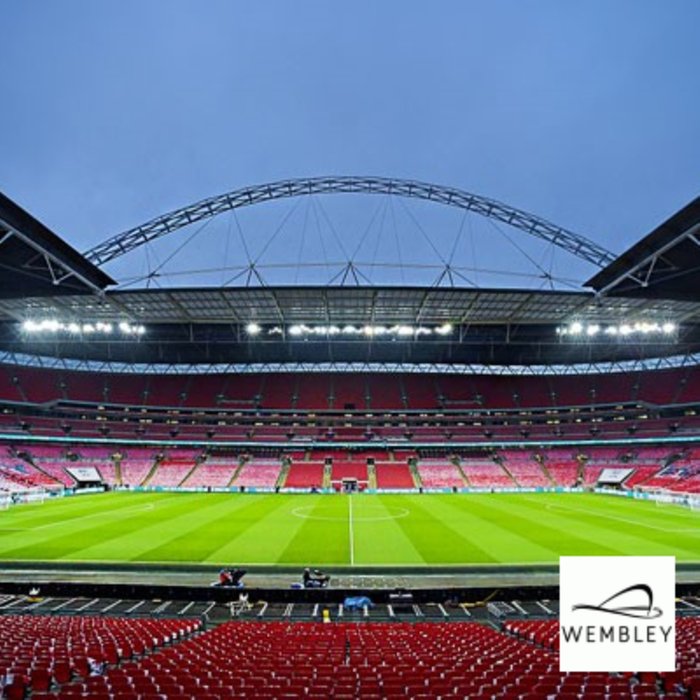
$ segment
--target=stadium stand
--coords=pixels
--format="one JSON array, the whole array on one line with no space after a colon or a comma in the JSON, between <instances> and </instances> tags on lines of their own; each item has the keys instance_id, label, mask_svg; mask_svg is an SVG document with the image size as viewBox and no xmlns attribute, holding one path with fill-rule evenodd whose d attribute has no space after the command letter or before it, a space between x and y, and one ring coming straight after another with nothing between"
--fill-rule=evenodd
<instances>
[{"instance_id":1,"label":"stadium stand","mask_svg":"<svg viewBox=\"0 0 700 700\"><path fill-rule=\"evenodd\" d=\"M63 484L59 481L42 472L32 465L15 458L9 457L0 457L0 475L3 481L2 489L6 490L17 491L25 489L41 489L54 490L62 488Z\"/></svg>"},{"instance_id":2,"label":"stadium stand","mask_svg":"<svg viewBox=\"0 0 700 700\"><path fill-rule=\"evenodd\" d=\"M64 451L60 448L43 447L39 448L32 446L30 460L38 469L67 487L75 486L76 482L74 478L66 471L66 467L72 466L72 462L64 456Z\"/></svg>"},{"instance_id":3,"label":"stadium stand","mask_svg":"<svg viewBox=\"0 0 700 700\"><path fill-rule=\"evenodd\" d=\"M491 460L478 460L470 458L461 460L461 469L470 485L477 488L505 487L510 488L517 486L512 477L497 463Z\"/></svg>"},{"instance_id":4,"label":"stadium stand","mask_svg":"<svg viewBox=\"0 0 700 700\"><path fill-rule=\"evenodd\" d=\"M545 465L548 472L557 485L567 487L572 487L578 483L580 464L573 458L567 461L551 461L551 458L547 458Z\"/></svg>"},{"instance_id":5,"label":"stadium stand","mask_svg":"<svg viewBox=\"0 0 700 700\"><path fill-rule=\"evenodd\" d=\"M188 458L166 458L159 462L154 472L145 482L146 485L156 487L178 487L184 480L195 468L195 463L194 459Z\"/></svg>"},{"instance_id":6,"label":"stadium stand","mask_svg":"<svg viewBox=\"0 0 700 700\"><path fill-rule=\"evenodd\" d=\"M291 465L283 486L286 488L304 488L321 487L323 483L325 466L324 462L293 462Z\"/></svg>"},{"instance_id":7,"label":"stadium stand","mask_svg":"<svg viewBox=\"0 0 700 700\"><path fill-rule=\"evenodd\" d=\"M215 700L234 697L323 699L360 697L373 699L413 698L423 700L446 697L540 700L547 698L587 700L696 697L699 685L697 641L700 635L699 618L677 619L677 671L657 674L560 673L558 669L558 636L556 620L505 621L501 630L473 622L447 624L407 623L322 624L301 622L229 622L197 635L198 623L181 620L126 620L115 618L49 618L18 616L10 618L0 663L13 674L5 696L22 699L27 689L37 698L126 697ZM88 655L107 666L103 674L89 675ZM14 651L19 646L30 657L20 661ZM52 646L39 636L48 632L56 639Z\"/></svg>"},{"instance_id":8,"label":"stadium stand","mask_svg":"<svg viewBox=\"0 0 700 700\"><path fill-rule=\"evenodd\" d=\"M128 456L124 457L120 460L121 480L123 485L132 487L141 485L154 468L155 464L155 455L148 457L144 456L130 456L136 451L131 449Z\"/></svg>"},{"instance_id":9,"label":"stadium stand","mask_svg":"<svg viewBox=\"0 0 700 700\"><path fill-rule=\"evenodd\" d=\"M519 486L526 487L551 486L552 484L540 464L534 459L534 455L530 454L525 454L518 451L510 451L507 450L499 452L503 461L503 465Z\"/></svg>"},{"instance_id":10,"label":"stadium stand","mask_svg":"<svg viewBox=\"0 0 700 700\"><path fill-rule=\"evenodd\" d=\"M344 479L356 479L361 489L365 488L369 480L368 474L367 459L365 455L358 457L354 456L352 453L348 453L344 459L333 459L332 463L331 478L331 484L336 490L340 489Z\"/></svg>"},{"instance_id":11,"label":"stadium stand","mask_svg":"<svg viewBox=\"0 0 700 700\"><path fill-rule=\"evenodd\" d=\"M605 391L627 391L614 403L601 403L594 388L584 391L588 400L571 406L559 384L567 385L568 378L504 377L454 377L450 383L451 399L436 394L435 379L414 375L358 375L354 381L341 375L312 375L297 382L291 375L247 376L234 383L221 376L169 378L163 392L159 391L160 377L150 377L147 385L128 377L119 387L121 403L104 402L104 396L88 402L73 400L69 394L74 383L67 372L49 382L63 387L57 400L39 404L11 404L3 418L17 433L36 436L109 437L137 440L144 438L160 439L284 441L296 437L357 441L379 439L406 444L461 440L539 440L647 437L700 434L700 417L672 403L650 412L648 404L634 400L635 390L619 381ZM261 404L261 392L267 386L275 406ZM528 405L528 400L539 404L543 396L550 396L547 406ZM111 374L103 380L105 389L118 380ZM36 369L37 377L51 378L51 371ZM308 420L310 410L323 412L310 424ZM32 383L31 370L23 369L25 383ZM364 411L373 400L377 405L369 417ZM594 381L591 377L580 380L586 385ZM645 385L639 377L632 386ZM173 397L179 397L177 406L172 406ZM208 405L204 397L214 395ZM173 381L180 382L174 391ZM81 392L80 399L90 398Z\"/></svg>"},{"instance_id":12,"label":"stadium stand","mask_svg":"<svg viewBox=\"0 0 700 700\"><path fill-rule=\"evenodd\" d=\"M237 475L233 484L235 487L258 488L264 488L269 489L275 487L280 476L282 468L281 462L277 460L254 458L244 464Z\"/></svg>"},{"instance_id":13,"label":"stadium stand","mask_svg":"<svg viewBox=\"0 0 700 700\"><path fill-rule=\"evenodd\" d=\"M609 275L631 284L630 254L616 260L574 234L502 204L469 195L469 212L478 213L477 203L537 237L549 237L597 265L610 284L586 283L586 290L442 287L329 284L326 288L237 284L238 276L220 288L131 288L112 279L78 251L62 249L61 275L49 264L48 231L33 237L6 220L7 199L0 196L0 234L5 255L1 343L6 361L37 366L0 366L0 488L11 526L3 534L9 558L17 556L22 568L7 565L10 593L0 596L0 673L10 700L74 698L172 700L248 697L285 700L429 698L600 699L700 697L700 617L678 620L678 671L668 674L559 674L556 621L531 618L556 614L556 584L538 585L553 574L536 550L537 586L513 583L505 567L521 561L527 525L556 545L569 517L544 525L534 504L532 520L502 507L494 517L472 513L482 526L459 527L455 496L411 496L401 499L415 510L394 508L393 535L420 535L408 543L418 574L380 539L369 496L327 499L343 508L338 518L321 516L320 555L310 544L310 525L296 519L279 558L265 564L260 545L243 527L222 528L230 494L186 515L185 530L166 542L154 536L170 533L160 508L116 510L103 532L83 512L42 541L24 525L56 526L67 508L136 497L120 495L57 499L41 513L11 492L76 486L68 470L93 465L116 488L289 489L372 487L383 489L504 489L582 486L592 491L605 467L632 469L624 488L700 494L700 450L688 445L700 437L700 336L696 276L698 253L688 211L670 229L694 266L674 268L673 285L690 272L688 287L660 289L654 261L640 289L616 288ZM475 588L464 589L464 571L429 573L431 586L449 580L429 602L424 578L417 596L398 588L422 575L452 530L460 537L459 550L448 562L487 567L512 602L471 602ZM209 212L281 191L278 183L228 199L208 200L127 232L133 244L174 230ZM262 571L263 566L306 561L340 565L327 591L296 590L284 570ZM220 557L239 556L257 579L254 603L208 581ZM146 325L142 334L96 338L88 325L74 331L71 319L128 318ZM159 582L93 582L90 557L106 542L120 579L160 576ZM369 607L347 611L345 594L367 586L367 560L382 622L369 621ZM637 342L617 324L646 316L673 329ZM29 240L31 260L45 261L52 275L37 287L44 264L32 265L32 279L11 290L14 272L31 267L23 256L9 260ZM378 195L385 180L323 179L323 195L337 186ZM570 344L559 324L578 317L601 327ZM642 541L640 521L612 517L611 537L624 529ZM428 186L429 198L453 204L459 191ZM665 546L691 527L660 532L649 543ZM192 547L212 523L217 532L202 555ZM24 337L44 314L53 336ZM120 520L148 524L130 539L115 524ZM679 596L677 609L698 615L697 588L690 602ZM487 548L484 535L495 528L508 546ZM44 578L43 559L54 551L63 560ZM474 502L536 500L539 496L478 497ZM425 525L432 503L441 528L434 537ZM259 536L267 530L252 508L245 510ZM43 566L40 590L35 589L32 556ZM230 622L237 606L250 614L249 622ZM116 255L126 252L122 236L106 247ZM95 589L112 596L95 616L97 596ZM504 623L503 608L528 619ZM184 619L198 603L203 623ZM412 198L421 193L420 183L392 183L408 187ZM74 617L44 615L46 610L76 612ZM656 500L697 506L693 498ZM300 181L287 183L281 196L289 196ZM107 667L92 675L89 660ZM59 602L64 586L76 595ZM403 497L379 497L387 505ZM360 372L340 371L347 362ZM156 504L158 493L142 497Z\"/></svg>"},{"instance_id":14,"label":"stadium stand","mask_svg":"<svg viewBox=\"0 0 700 700\"><path fill-rule=\"evenodd\" d=\"M379 489L410 489L415 488L415 483L408 464L403 463L375 462L376 484Z\"/></svg>"},{"instance_id":15,"label":"stadium stand","mask_svg":"<svg viewBox=\"0 0 700 700\"><path fill-rule=\"evenodd\" d=\"M420 459L418 466L418 470L423 488L463 488L466 484L458 467L452 462L446 459L442 460L436 459Z\"/></svg>"},{"instance_id":16,"label":"stadium stand","mask_svg":"<svg viewBox=\"0 0 700 700\"><path fill-rule=\"evenodd\" d=\"M696 698L700 693L700 675L698 662L700 655L698 644L700 640L700 617L679 617L676 621L676 643L677 671L664 673L624 674L580 673L558 674L556 665L540 669L536 677L525 677L523 690L529 685L530 697L534 697L601 698L655 698L659 697ZM537 620L527 621L506 621L503 627L505 632L532 645L536 649L542 649L554 655L552 659L556 662L559 645L558 621L554 620Z\"/></svg>"},{"instance_id":17,"label":"stadium stand","mask_svg":"<svg viewBox=\"0 0 700 700\"><path fill-rule=\"evenodd\" d=\"M200 621L161 619L139 619L108 617L79 616L3 615L0 619L2 630L0 637L0 678L11 679L5 686L5 697L11 700L21 700L30 691L33 698L49 690L52 685L68 684L76 676L87 682L90 676L90 659L99 664L115 665L134 656L139 656L192 634L201 627Z\"/></svg>"},{"instance_id":18,"label":"stadium stand","mask_svg":"<svg viewBox=\"0 0 700 700\"><path fill-rule=\"evenodd\" d=\"M196 469L185 481L182 485L189 488L209 487L212 488L223 488L229 485L239 467L239 463L238 458L233 456L228 458L214 458L210 457L198 465Z\"/></svg>"},{"instance_id":19,"label":"stadium stand","mask_svg":"<svg viewBox=\"0 0 700 700\"><path fill-rule=\"evenodd\" d=\"M659 464L654 466L636 466L633 473L625 480L624 485L626 488L631 489L638 487L644 486L648 480L660 470Z\"/></svg>"}]
</instances>

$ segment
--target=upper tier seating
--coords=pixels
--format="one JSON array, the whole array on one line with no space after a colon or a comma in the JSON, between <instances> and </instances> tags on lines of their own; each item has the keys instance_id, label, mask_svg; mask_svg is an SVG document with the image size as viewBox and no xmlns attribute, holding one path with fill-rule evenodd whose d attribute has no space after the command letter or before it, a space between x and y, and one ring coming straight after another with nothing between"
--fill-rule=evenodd
<instances>
[{"instance_id":1,"label":"upper tier seating","mask_svg":"<svg viewBox=\"0 0 700 700\"><path fill-rule=\"evenodd\" d=\"M325 410L331 407L337 410L353 407L357 410L423 410L471 408L503 409L568 407L573 406L636 404L662 405L697 402L700 397L700 370L694 367L653 371L574 376L452 376L448 378L430 375L373 373L335 374L310 373L228 374L200 376L188 375L143 375L76 372L12 366L0 367L0 401L49 405L68 402L102 405L157 406L172 408L251 408Z\"/></svg>"}]
</instances>

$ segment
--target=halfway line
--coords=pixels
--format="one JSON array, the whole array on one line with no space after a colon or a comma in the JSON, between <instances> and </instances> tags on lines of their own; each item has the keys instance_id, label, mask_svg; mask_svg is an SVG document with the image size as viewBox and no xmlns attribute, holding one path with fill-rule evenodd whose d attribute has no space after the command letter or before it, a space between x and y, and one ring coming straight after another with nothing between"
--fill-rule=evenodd
<instances>
[{"instance_id":1,"label":"halfway line","mask_svg":"<svg viewBox=\"0 0 700 700\"><path fill-rule=\"evenodd\" d=\"M353 521L352 499L352 495L348 494L349 504L349 532L350 554L350 565L354 567L354 544Z\"/></svg>"}]
</instances>

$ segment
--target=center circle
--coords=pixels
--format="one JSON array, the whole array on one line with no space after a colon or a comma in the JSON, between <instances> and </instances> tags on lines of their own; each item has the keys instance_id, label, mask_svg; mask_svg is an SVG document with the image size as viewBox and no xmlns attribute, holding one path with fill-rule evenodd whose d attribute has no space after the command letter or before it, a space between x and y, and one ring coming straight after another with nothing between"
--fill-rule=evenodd
<instances>
[{"instance_id":1,"label":"center circle","mask_svg":"<svg viewBox=\"0 0 700 700\"><path fill-rule=\"evenodd\" d=\"M291 511L292 515L304 519L326 521L333 521L346 522L350 519L350 515L337 515L335 507L327 506L320 507L312 505L296 507ZM352 515L352 522L368 522L393 520L406 517L411 513L408 509L399 507L386 509L379 507L371 507L364 509L364 513ZM324 516L324 512L329 514Z\"/></svg>"}]
</instances>

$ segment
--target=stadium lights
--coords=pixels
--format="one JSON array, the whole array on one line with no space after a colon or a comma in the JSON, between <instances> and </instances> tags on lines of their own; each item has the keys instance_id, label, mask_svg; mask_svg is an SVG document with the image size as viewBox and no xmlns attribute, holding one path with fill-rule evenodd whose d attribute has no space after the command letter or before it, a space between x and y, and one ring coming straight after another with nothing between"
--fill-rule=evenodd
<instances>
[{"instance_id":1,"label":"stadium lights","mask_svg":"<svg viewBox=\"0 0 700 700\"><path fill-rule=\"evenodd\" d=\"M116 325L111 322L74 322L64 322L53 319L45 319L40 321L28 320L22 323L22 331L29 334L64 333L72 335L110 335L117 332L129 336L143 336L147 329L142 325L135 325L125 321L121 321Z\"/></svg>"},{"instance_id":2,"label":"stadium lights","mask_svg":"<svg viewBox=\"0 0 700 700\"><path fill-rule=\"evenodd\" d=\"M401 324L393 325L356 324L336 325L316 325L294 324L287 327L286 332L289 336L295 338L341 336L360 336L370 338L403 338L434 335L447 336L454 332L454 326L448 322L438 326L417 326ZM283 335L286 330L279 326L264 329L256 324L250 324L245 328L250 335L257 335L265 331L267 335ZM251 325L256 327L255 332L251 332Z\"/></svg>"},{"instance_id":3,"label":"stadium lights","mask_svg":"<svg viewBox=\"0 0 700 700\"><path fill-rule=\"evenodd\" d=\"M668 321L663 323L647 321L628 322L620 324L613 324L587 323L580 321L575 321L566 326L556 328L558 336L578 338L584 336L591 338L601 335L612 337L626 338L632 336L644 336L661 335L670 336L676 333L678 329L677 324Z\"/></svg>"},{"instance_id":4,"label":"stadium lights","mask_svg":"<svg viewBox=\"0 0 700 700\"><path fill-rule=\"evenodd\" d=\"M261 330L261 326L254 322L252 322L246 325L246 331L249 335L254 336L259 334Z\"/></svg>"}]
</instances>

